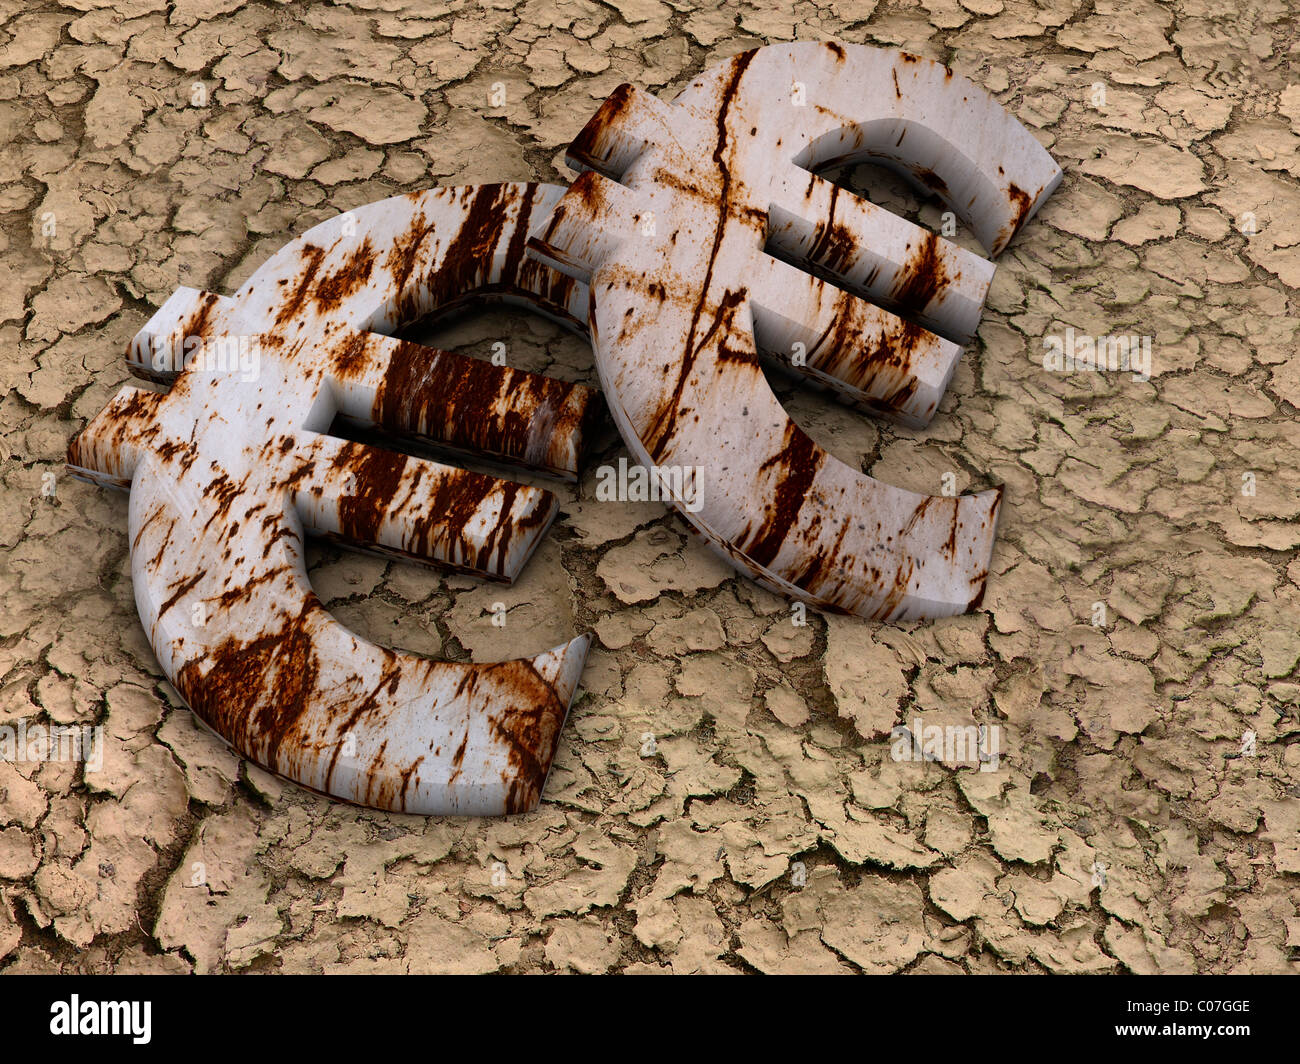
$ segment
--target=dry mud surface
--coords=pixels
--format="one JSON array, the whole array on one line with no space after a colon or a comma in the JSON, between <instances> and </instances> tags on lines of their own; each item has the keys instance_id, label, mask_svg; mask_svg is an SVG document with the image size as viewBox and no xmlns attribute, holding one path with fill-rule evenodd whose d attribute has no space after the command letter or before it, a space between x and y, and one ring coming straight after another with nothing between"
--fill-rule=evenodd
<instances>
[{"instance_id":1,"label":"dry mud surface","mask_svg":"<svg viewBox=\"0 0 1300 1064\"><path fill-rule=\"evenodd\" d=\"M280 3L261 0L0 0L0 428L4 442L0 482L0 721L103 724L107 751L99 773L65 762L0 764L0 965L5 971L1288 972L1300 967L1300 559L1300 357L1296 314L1300 273L1300 13L1294 5L1177 0L801 0L791 8L696 0ZM796 627L789 606L721 565L657 504L596 502L593 476L563 495L565 512L516 587L504 589L316 545L311 580L338 618L370 638L427 654L486 660L539 651L584 628L598 634L540 811L500 822L391 816L334 803L267 777L199 728L164 680L135 615L126 540L126 498L64 477L65 443L128 378L123 346L178 284L229 293L288 238L349 207L425 186L519 179L568 180L561 148L621 80L670 96L705 66L744 48L801 37L892 45L948 62L996 95L1066 167L1063 187L1002 257L982 326L929 430L898 431L781 384L795 418L838 456L887 481L933 493L950 472L961 490L1007 485L988 596L972 616L897 627L813 614ZM569 379L594 379L585 343L525 314L485 314L443 328L441 340L480 354L505 341L511 363ZM917 719L999 726L999 770L891 759L889 729ZM1151 336L1153 374L1045 372L1042 339L1065 331ZM919 207L897 182L858 172L875 198L900 212ZM607 426L593 463L625 453ZM915 217L938 229L941 207L926 200Z\"/></svg>"}]
</instances>

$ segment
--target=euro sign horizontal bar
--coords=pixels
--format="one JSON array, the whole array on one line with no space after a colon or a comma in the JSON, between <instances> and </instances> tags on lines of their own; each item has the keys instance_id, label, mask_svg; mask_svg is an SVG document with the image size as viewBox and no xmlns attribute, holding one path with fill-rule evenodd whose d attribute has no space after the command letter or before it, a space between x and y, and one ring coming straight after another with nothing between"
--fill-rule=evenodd
<instances>
[{"instance_id":1,"label":"euro sign horizontal bar","mask_svg":"<svg viewBox=\"0 0 1300 1064\"><path fill-rule=\"evenodd\" d=\"M310 587L302 549L306 533L379 554L444 566L507 582L515 578L557 513L557 499L546 490L328 435L335 418L573 479L596 398L592 390L395 339L384 332L470 302L500 300L524 303L571 325L585 308L586 289L522 254L535 215L548 211L563 190L545 185L510 184L435 190L373 203L321 224L274 255L230 298L182 287L148 321L131 346L129 362L139 375L170 385L166 393L126 386L69 446L68 471L100 484L129 489L129 545L138 612L164 672L199 718L242 755L306 788L363 805L400 812L492 815L529 810L538 803L590 643L587 634L531 658L485 664L438 662L378 646L347 630L326 611Z\"/></svg>"}]
</instances>

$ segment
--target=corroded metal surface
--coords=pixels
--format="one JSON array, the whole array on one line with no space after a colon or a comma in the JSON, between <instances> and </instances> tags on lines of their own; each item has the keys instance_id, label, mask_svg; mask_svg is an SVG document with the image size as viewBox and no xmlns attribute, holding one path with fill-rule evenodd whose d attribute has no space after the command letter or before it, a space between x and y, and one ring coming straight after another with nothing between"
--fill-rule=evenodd
<instances>
[{"instance_id":1,"label":"corroded metal surface","mask_svg":"<svg viewBox=\"0 0 1300 1064\"><path fill-rule=\"evenodd\" d=\"M418 813L501 814L535 807L589 646L586 634L535 658L476 665L432 661L367 643L334 620L310 590L303 558L303 535L310 532L380 553L449 566L508 582L518 572L557 513L551 492L325 435L336 416L573 478L594 393L589 389L426 348L379 333L462 301L494 298L525 302L565 321L584 310L586 291L522 254L531 220L554 204L561 190L552 186L498 185L429 191L374 203L323 223L275 254L231 299L182 287L164 304L134 340L129 358L137 373L172 384L165 394L126 386L68 447L69 471L102 484L130 488L129 537L136 602L146 632L166 674L199 717L240 752L268 769L320 792L377 808Z\"/></svg>"},{"instance_id":2,"label":"corroded metal surface","mask_svg":"<svg viewBox=\"0 0 1300 1064\"><path fill-rule=\"evenodd\" d=\"M675 507L725 557L770 587L821 606L884 619L942 616L972 608L982 597L1001 498L1000 489L962 498L929 497L881 484L830 457L791 422L765 381L755 354L771 355L865 408L920 427L931 419L978 319L993 265L814 176L813 170L860 160L884 162L940 196L993 253L1000 251L1057 185L1062 172L1035 140L986 93L939 64L900 52L833 43L781 45L745 52L703 74L671 105L626 85L616 90L570 146L569 160L584 171L530 245L530 253L591 286L589 323L606 400L627 444L642 464L701 469L698 513Z\"/></svg>"}]
</instances>

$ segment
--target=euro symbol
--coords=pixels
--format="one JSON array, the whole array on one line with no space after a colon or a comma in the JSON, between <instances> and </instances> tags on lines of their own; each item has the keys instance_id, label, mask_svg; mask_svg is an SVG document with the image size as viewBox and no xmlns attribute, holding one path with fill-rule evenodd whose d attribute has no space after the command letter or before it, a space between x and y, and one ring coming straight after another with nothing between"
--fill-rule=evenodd
<instances>
[{"instance_id":1,"label":"euro symbol","mask_svg":"<svg viewBox=\"0 0 1300 1064\"><path fill-rule=\"evenodd\" d=\"M273 772L322 793L380 809L426 814L504 814L537 805L588 648L588 634L532 658L485 664L440 663L368 643L331 617L309 586L303 555L304 532L372 551L511 581L558 512L552 492L328 435L335 419L574 479L593 390L392 338L384 333L467 300L498 299L524 303L571 324L586 307L583 287L522 255L531 222L552 207L562 190L554 186L505 184L438 189L370 204L323 223L277 252L230 299L184 287L172 295L134 339L129 358L136 373L171 384L166 393L126 386L68 447L69 471L100 484L129 489L129 542L137 611L164 672L199 718L241 754Z\"/></svg>"},{"instance_id":2,"label":"euro symbol","mask_svg":"<svg viewBox=\"0 0 1300 1064\"><path fill-rule=\"evenodd\" d=\"M949 205L991 253L1000 252L1063 176L1049 154L986 93L939 64L901 52L838 44L802 43L747 51L702 74L670 105L627 85L617 88L569 147L569 164L583 171L530 245L530 253L591 286L590 330L605 400L633 456L645 466L703 470L690 511L674 496L673 507L727 560L777 592L826 608L886 620L938 617L975 608L984 594L1002 489L956 498L924 496L879 483L829 456L790 420L768 386L756 357L759 351L866 409L917 427L927 425L978 322L993 264L814 175L818 169L864 160L890 165Z\"/></svg>"}]
</instances>

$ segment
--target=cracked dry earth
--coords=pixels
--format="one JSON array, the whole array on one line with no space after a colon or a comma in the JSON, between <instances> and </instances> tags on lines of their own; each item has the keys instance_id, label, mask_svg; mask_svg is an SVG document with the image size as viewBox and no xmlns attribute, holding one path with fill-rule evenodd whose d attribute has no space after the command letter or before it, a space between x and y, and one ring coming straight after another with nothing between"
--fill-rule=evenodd
<instances>
[{"instance_id":1,"label":"cracked dry earth","mask_svg":"<svg viewBox=\"0 0 1300 1064\"><path fill-rule=\"evenodd\" d=\"M801 0L790 9L692 0L281 3L238 0L0 0L0 418L4 442L0 515L0 721L103 724L107 752L99 773L69 762L0 763L0 964L6 971L1289 972L1300 966L1300 559L1300 357L1295 314L1300 293L1300 12L1284 3L1227 5L1206 0ZM948 472L963 491L1003 482L1008 492L987 596L975 614L928 624L886 625L793 612L719 562L656 503L597 503L592 474L564 496L564 513L517 585L506 589L313 544L310 578L338 618L369 638L429 655L487 660L537 652L587 628L598 634L540 811L501 821L398 817L333 803L267 776L199 727L162 676L134 612L125 532L127 500L63 476L65 444L127 379L124 345L178 284L229 293L286 240L333 213L421 186L519 179L568 180L561 149L621 80L670 96L705 66L745 48L798 36L897 46L954 64L1029 126L1067 170L1063 187L1002 257L982 324L930 429L900 432L778 381L793 416L834 454L885 481L936 494ZM505 341L511 365L594 381L587 345L528 314L487 312L439 327L439 342L483 355ZM983 723L1001 727L999 770L891 759L890 729L919 717L928 725ZM1046 372L1044 335L1149 334L1154 374ZM842 179L937 230L942 208L863 168ZM591 464L624 454L607 424Z\"/></svg>"}]
</instances>

